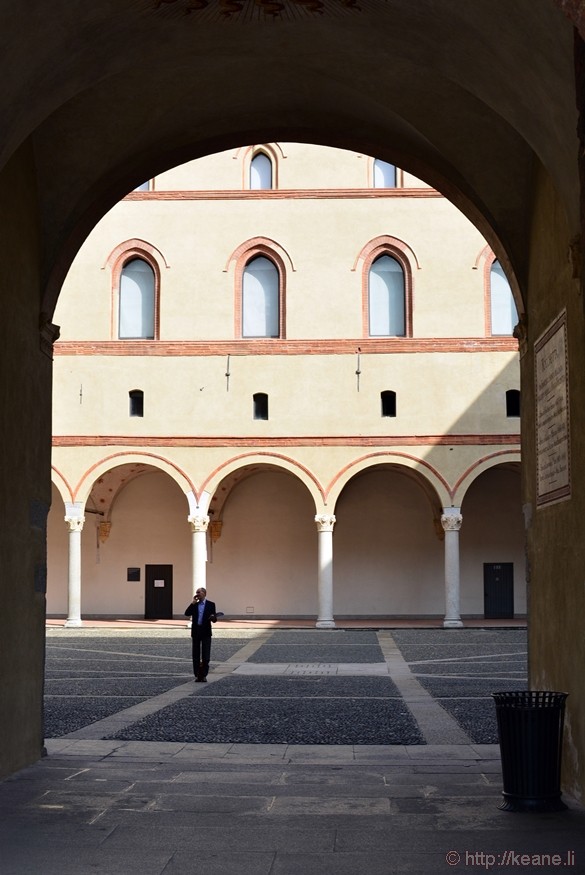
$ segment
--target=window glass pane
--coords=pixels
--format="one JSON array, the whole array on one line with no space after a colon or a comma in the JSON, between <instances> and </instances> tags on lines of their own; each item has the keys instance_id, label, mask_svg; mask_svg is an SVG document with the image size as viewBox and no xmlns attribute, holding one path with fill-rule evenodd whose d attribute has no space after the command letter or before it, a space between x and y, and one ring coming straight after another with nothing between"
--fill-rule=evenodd
<instances>
[{"instance_id":1,"label":"window glass pane","mask_svg":"<svg viewBox=\"0 0 585 875\"><path fill-rule=\"evenodd\" d=\"M267 190L272 189L272 164L269 158L263 153L257 153L251 161L250 170L250 189L255 190Z\"/></svg>"},{"instance_id":2,"label":"window glass pane","mask_svg":"<svg viewBox=\"0 0 585 875\"><path fill-rule=\"evenodd\" d=\"M512 335L514 328L518 321L517 311L510 286L499 261L494 261L491 268L490 277L491 323L491 335Z\"/></svg>"},{"instance_id":3,"label":"window glass pane","mask_svg":"<svg viewBox=\"0 0 585 875\"><path fill-rule=\"evenodd\" d=\"M396 169L395 165L376 159L374 162L374 188L392 188L396 187Z\"/></svg>"},{"instance_id":4,"label":"window glass pane","mask_svg":"<svg viewBox=\"0 0 585 875\"><path fill-rule=\"evenodd\" d=\"M242 333L244 337L279 337L279 272L273 262L263 256L254 259L246 266L243 278L243 303Z\"/></svg>"},{"instance_id":5,"label":"window glass pane","mask_svg":"<svg viewBox=\"0 0 585 875\"><path fill-rule=\"evenodd\" d=\"M404 276L402 268L394 258L386 255L377 259L371 267L369 277L369 332L371 336L405 336L405 307Z\"/></svg>"},{"instance_id":6,"label":"window glass pane","mask_svg":"<svg viewBox=\"0 0 585 875\"><path fill-rule=\"evenodd\" d=\"M119 338L154 338L154 314L155 280L154 273L151 267L141 259L134 259L123 267L120 283L119 304Z\"/></svg>"},{"instance_id":7,"label":"window glass pane","mask_svg":"<svg viewBox=\"0 0 585 875\"><path fill-rule=\"evenodd\" d=\"M150 189L150 183L151 182L147 181L135 187L134 191L149 191Z\"/></svg>"}]
</instances>

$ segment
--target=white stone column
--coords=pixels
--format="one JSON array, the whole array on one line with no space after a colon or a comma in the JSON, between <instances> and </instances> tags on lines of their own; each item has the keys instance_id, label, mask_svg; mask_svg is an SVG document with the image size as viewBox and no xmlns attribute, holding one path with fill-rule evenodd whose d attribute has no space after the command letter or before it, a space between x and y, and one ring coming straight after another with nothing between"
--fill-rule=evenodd
<instances>
[{"instance_id":1,"label":"white stone column","mask_svg":"<svg viewBox=\"0 0 585 875\"><path fill-rule=\"evenodd\" d=\"M315 515L318 532L318 616L316 624L316 628L335 628L333 614L333 530L336 519L334 515Z\"/></svg>"},{"instance_id":2,"label":"white stone column","mask_svg":"<svg viewBox=\"0 0 585 875\"><path fill-rule=\"evenodd\" d=\"M206 588L207 539L207 531L210 520L209 516L205 514L197 514L188 517L188 521L191 527L192 535L192 583L191 596L200 587Z\"/></svg>"},{"instance_id":3,"label":"white stone column","mask_svg":"<svg viewBox=\"0 0 585 875\"><path fill-rule=\"evenodd\" d=\"M82 627L81 612L81 534L85 520L83 513L83 507L77 504L67 504L65 522L67 523L69 532L68 583L68 616L65 623L65 627Z\"/></svg>"},{"instance_id":4,"label":"white stone column","mask_svg":"<svg viewBox=\"0 0 585 875\"><path fill-rule=\"evenodd\" d=\"M460 567L459 544L459 532L462 522L460 508L454 507L444 508L441 521L445 535L444 544L445 570L445 615L443 623L443 628L459 628L463 626L460 614Z\"/></svg>"}]
</instances>

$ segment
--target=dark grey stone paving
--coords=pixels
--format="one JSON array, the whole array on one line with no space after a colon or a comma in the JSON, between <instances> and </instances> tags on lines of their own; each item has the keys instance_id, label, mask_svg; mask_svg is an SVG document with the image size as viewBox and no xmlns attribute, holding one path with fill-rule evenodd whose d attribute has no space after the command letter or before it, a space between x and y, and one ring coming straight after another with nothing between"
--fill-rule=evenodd
<instances>
[{"instance_id":1,"label":"dark grey stone paving","mask_svg":"<svg viewBox=\"0 0 585 875\"><path fill-rule=\"evenodd\" d=\"M192 670L181 677L174 675L164 677L148 678L142 676L122 678L101 677L88 679L67 679L50 678L45 681L45 694L48 698L73 696L96 697L142 697L146 698L160 694L174 687L183 680L187 682L192 676Z\"/></svg>"},{"instance_id":2,"label":"dark grey stone paving","mask_svg":"<svg viewBox=\"0 0 585 875\"><path fill-rule=\"evenodd\" d=\"M459 724L474 743L498 743L496 715L492 693L499 690L506 691L521 690L527 687L526 630L499 630L459 629L455 630L395 630L392 634L404 658L419 682Z\"/></svg>"},{"instance_id":3,"label":"dark grey stone paving","mask_svg":"<svg viewBox=\"0 0 585 875\"><path fill-rule=\"evenodd\" d=\"M197 689L197 705L178 702L129 726L120 737L144 740L198 740L258 743L283 742L325 744L419 744L424 740L404 703L393 700L398 691L388 676L255 676L236 674ZM111 634L67 632L48 637L46 735L50 739L72 732L180 685L192 678L188 629L177 632ZM492 691L526 688L526 662L523 654L527 643L525 630L477 630L410 629L391 632L416 679L477 744L498 741ZM248 660L256 664L337 663L383 663L383 654L374 631L308 630L277 630ZM234 638L219 629L213 640L212 671L255 639L249 635Z\"/></svg>"},{"instance_id":4,"label":"dark grey stone paving","mask_svg":"<svg viewBox=\"0 0 585 875\"><path fill-rule=\"evenodd\" d=\"M115 696L99 699L90 696L86 698L75 697L71 698L50 698L45 699L44 724L44 730L45 738L58 738L65 734L79 729L147 699L150 696L123 697Z\"/></svg>"},{"instance_id":5,"label":"dark grey stone paving","mask_svg":"<svg viewBox=\"0 0 585 875\"><path fill-rule=\"evenodd\" d=\"M410 629L392 629L392 635L397 644L401 647L406 644L429 644L450 646L454 644L480 644L485 643L506 644L511 643L515 644L522 642L525 646L527 638L527 629L496 629L472 628L450 629L414 629Z\"/></svg>"},{"instance_id":6,"label":"dark grey stone paving","mask_svg":"<svg viewBox=\"0 0 585 875\"><path fill-rule=\"evenodd\" d=\"M494 704L491 698L485 699L453 699L443 698L439 699L439 703L459 724L467 733L472 741L477 744L498 744L498 735Z\"/></svg>"},{"instance_id":7,"label":"dark grey stone paving","mask_svg":"<svg viewBox=\"0 0 585 875\"><path fill-rule=\"evenodd\" d=\"M357 646L347 645L327 645L309 644L302 646L267 644L257 650L250 662L261 664L278 663L384 663L384 658L379 646L361 645Z\"/></svg>"},{"instance_id":8,"label":"dark grey stone paving","mask_svg":"<svg viewBox=\"0 0 585 875\"><path fill-rule=\"evenodd\" d=\"M304 646L308 644L329 645L366 645L377 646L378 640L376 631L355 631L347 630L332 629L328 630L276 630L272 639L263 646L298 645Z\"/></svg>"},{"instance_id":9,"label":"dark grey stone paving","mask_svg":"<svg viewBox=\"0 0 585 875\"><path fill-rule=\"evenodd\" d=\"M356 676L343 677L337 676L318 676L312 677L300 676L276 677L233 675L213 684L198 689L198 695L204 697L247 697L288 698L293 697L310 698L314 697L337 698L401 698L396 686L389 677Z\"/></svg>"},{"instance_id":10,"label":"dark grey stone paving","mask_svg":"<svg viewBox=\"0 0 585 875\"><path fill-rule=\"evenodd\" d=\"M238 699L197 695L181 701L135 723L111 737L126 740L149 740L208 743L295 744L345 745L350 744L423 744L424 740L410 712L400 699L306 698L247 698Z\"/></svg>"}]
</instances>

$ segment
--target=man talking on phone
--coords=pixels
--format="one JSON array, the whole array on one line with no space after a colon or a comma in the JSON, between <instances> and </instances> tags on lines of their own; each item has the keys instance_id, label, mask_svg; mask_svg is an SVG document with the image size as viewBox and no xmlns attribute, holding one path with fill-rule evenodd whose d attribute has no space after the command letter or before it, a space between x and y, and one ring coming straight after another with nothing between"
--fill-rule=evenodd
<instances>
[{"instance_id":1,"label":"man talking on phone","mask_svg":"<svg viewBox=\"0 0 585 875\"><path fill-rule=\"evenodd\" d=\"M185 615L193 617L191 629L193 670L196 682L207 682L211 649L212 625L217 620L215 603L206 598L206 588L200 587L196 592L191 603L185 611Z\"/></svg>"}]
</instances>

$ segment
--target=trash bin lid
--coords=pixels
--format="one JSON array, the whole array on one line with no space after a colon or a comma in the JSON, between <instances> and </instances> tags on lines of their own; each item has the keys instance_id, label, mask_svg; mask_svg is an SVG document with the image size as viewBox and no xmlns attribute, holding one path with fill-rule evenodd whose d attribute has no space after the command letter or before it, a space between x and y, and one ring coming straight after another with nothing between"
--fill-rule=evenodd
<instances>
[{"instance_id":1,"label":"trash bin lid","mask_svg":"<svg viewBox=\"0 0 585 875\"><path fill-rule=\"evenodd\" d=\"M540 690L533 691L523 690L519 691L502 691L492 693L496 706L502 706L512 708L544 708L559 707L563 705L569 693L556 691Z\"/></svg>"}]
</instances>

